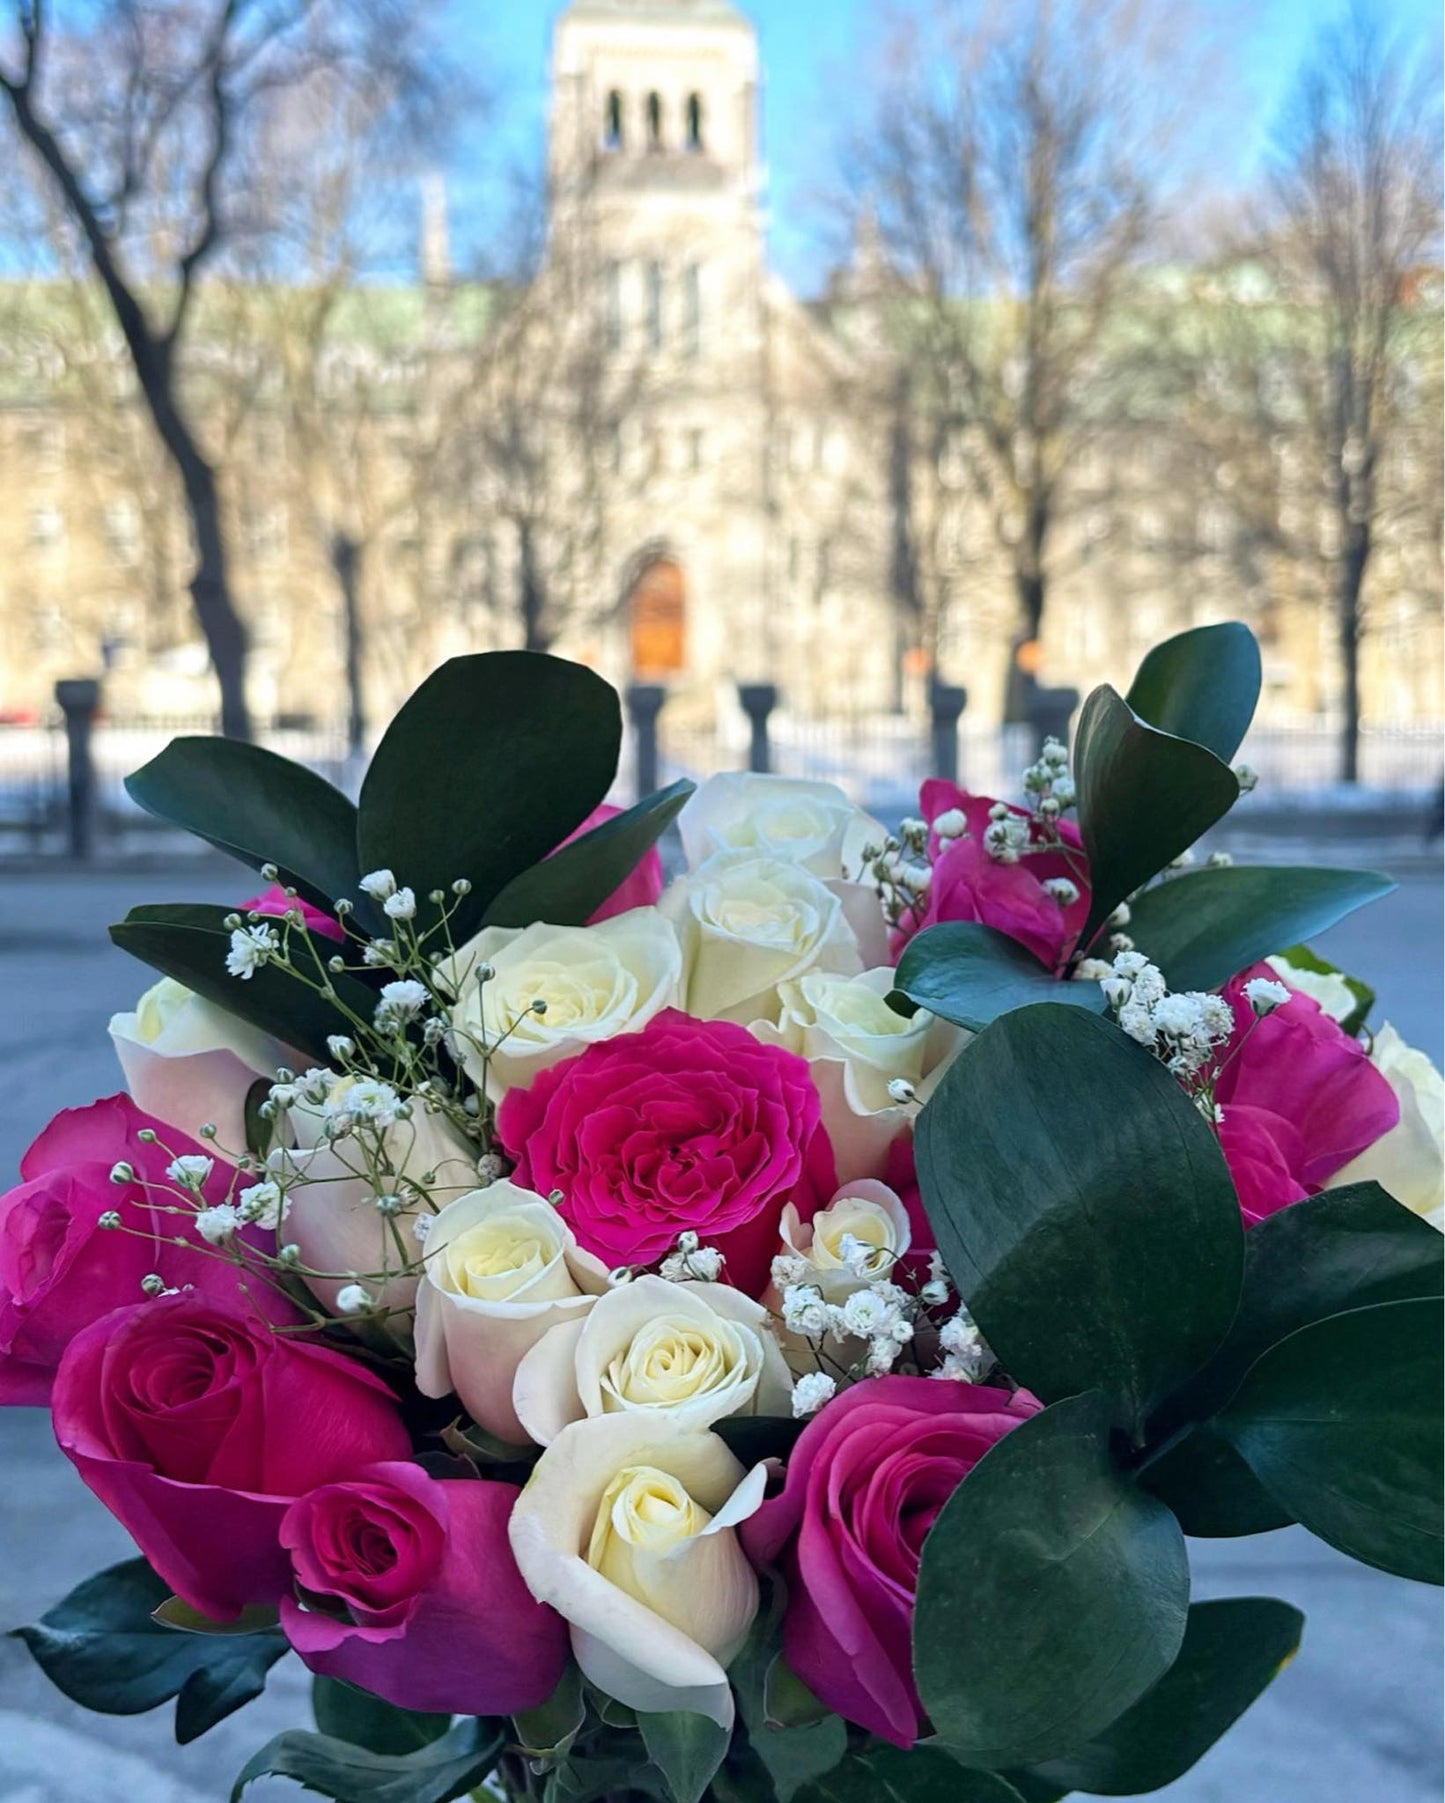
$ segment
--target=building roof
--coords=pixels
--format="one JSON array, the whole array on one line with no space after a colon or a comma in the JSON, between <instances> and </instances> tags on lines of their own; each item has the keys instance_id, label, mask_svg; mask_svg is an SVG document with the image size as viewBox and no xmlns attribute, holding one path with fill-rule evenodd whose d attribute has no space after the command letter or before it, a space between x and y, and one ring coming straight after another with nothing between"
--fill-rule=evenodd
<instances>
[{"instance_id":1,"label":"building roof","mask_svg":"<svg viewBox=\"0 0 1445 1803\"><path fill-rule=\"evenodd\" d=\"M687 24L712 23L751 26L751 21L729 0L575 0L562 15L563 20L614 20L634 23L657 24L683 23Z\"/></svg>"}]
</instances>

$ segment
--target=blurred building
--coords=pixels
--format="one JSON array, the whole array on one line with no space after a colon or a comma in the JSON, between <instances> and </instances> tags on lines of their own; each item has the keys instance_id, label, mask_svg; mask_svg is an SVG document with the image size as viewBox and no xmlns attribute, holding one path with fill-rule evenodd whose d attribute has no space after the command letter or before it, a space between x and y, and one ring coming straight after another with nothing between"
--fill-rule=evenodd
<instances>
[{"instance_id":1,"label":"blurred building","mask_svg":"<svg viewBox=\"0 0 1445 1803\"><path fill-rule=\"evenodd\" d=\"M478 285L449 270L444 199L434 186L424 198L419 281L412 287L280 291L212 280L198 305L186 379L224 480L237 595L253 633L252 701L261 718L341 720L358 701L375 723L439 660L460 650L527 643L587 659L614 679L668 682L683 712L705 718L738 680L776 680L796 711L840 715L923 706L930 673L969 685L973 718L997 715L1016 638L1013 593L960 445L925 442L889 323L898 302L866 225L825 300L804 305L767 270L757 36L741 11L721 0L576 0L555 31L545 230L528 279ZM0 715L43 710L55 677L104 671L112 711L181 716L210 711L212 689L190 611L186 522L102 306L83 291L0 285ZM1207 382L1139 384L1131 358L1129 399L1071 477L1059 514L1043 638L1030 656L1048 682L1120 680L1151 641L1193 623L1244 616L1266 648L1267 709L1277 717L1328 712L1336 691L1322 497L1311 493L1286 420L1246 447L1205 458L1187 415ZM1367 715L1402 720L1440 717L1439 341L1426 322L1418 369L1397 399L1406 423L1387 482L1400 497L1371 569L1364 679ZM1291 322L1238 288L1186 271L1139 301L1191 319L1226 313L1262 335L1243 361L1257 372Z\"/></svg>"}]
</instances>

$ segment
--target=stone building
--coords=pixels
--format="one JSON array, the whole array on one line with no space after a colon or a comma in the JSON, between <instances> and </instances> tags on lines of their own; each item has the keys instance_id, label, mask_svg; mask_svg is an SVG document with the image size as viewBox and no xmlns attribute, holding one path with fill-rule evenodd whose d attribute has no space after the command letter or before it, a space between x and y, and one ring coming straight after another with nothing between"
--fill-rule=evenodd
<instances>
[{"instance_id":1,"label":"stone building","mask_svg":"<svg viewBox=\"0 0 1445 1803\"><path fill-rule=\"evenodd\" d=\"M524 281L460 282L447 267L444 203L427 191L418 282L408 287L282 292L211 280L198 304L186 380L224 482L238 598L253 634L252 701L259 718L340 721L358 700L373 728L441 657L493 645L542 645L593 663L612 679L667 682L673 716L705 725L746 680L777 681L794 713L846 718L922 709L930 666L917 625L898 605L902 497L924 510L938 675L970 687L972 719L997 718L1016 627L1009 578L964 471L947 447L924 468L904 414L888 317L896 305L867 229L824 299L804 304L767 269L758 38L743 11L723 0L575 0L554 32L542 255ZM112 711L181 717L210 712L215 698L188 607L186 524L102 307L87 291L11 284L0 293L0 718L43 713L56 677L105 671ZM1172 402L1104 438L1071 475L1056 534L1040 659L1044 679L1078 685L1123 678L1152 639L1195 622L1245 616L1266 644L1267 709L1282 720L1324 715L1334 702L1334 640L1322 586L1329 545L1309 565L1282 556L1252 514L1259 484L1242 463L1232 488L1187 445ZM1440 718L1439 339L1426 326L1391 481L1401 498L1372 570L1365 713L1383 721ZM1294 479L1287 431L1264 445L1284 506L1308 523L1318 502ZM1187 274L1168 304L1185 309L1240 305Z\"/></svg>"}]
</instances>

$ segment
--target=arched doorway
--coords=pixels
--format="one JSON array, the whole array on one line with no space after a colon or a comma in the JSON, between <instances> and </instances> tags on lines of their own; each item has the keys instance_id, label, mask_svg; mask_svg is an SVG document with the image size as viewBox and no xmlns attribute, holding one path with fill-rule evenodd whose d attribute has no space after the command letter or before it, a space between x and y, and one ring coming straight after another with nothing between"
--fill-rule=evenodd
<instances>
[{"instance_id":1,"label":"arched doorway","mask_svg":"<svg viewBox=\"0 0 1445 1803\"><path fill-rule=\"evenodd\" d=\"M643 566L632 583L627 600L631 665L634 678L645 681L661 681L682 671L686 661L686 585L682 569L674 559L665 556L652 559Z\"/></svg>"}]
</instances>

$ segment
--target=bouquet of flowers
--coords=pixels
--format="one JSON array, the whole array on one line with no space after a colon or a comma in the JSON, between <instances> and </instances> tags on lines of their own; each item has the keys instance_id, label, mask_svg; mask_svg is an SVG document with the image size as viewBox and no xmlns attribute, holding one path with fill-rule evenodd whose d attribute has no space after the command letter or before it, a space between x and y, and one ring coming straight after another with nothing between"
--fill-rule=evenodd
<instances>
[{"instance_id":1,"label":"bouquet of flowers","mask_svg":"<svg viewBox=\"0 0 1445 1803\"><path fill-rule=\"evenodd\" d=\"M917 816L886 832L827 784L731 774L606 809L621 744L617 695L584 667L516 651L457 658L429 677L384 735L355 804L314 774L252 745L182 738L129 780L136 801L259 871L264 892L225 906L141 906L111 933L161 978L110 1025L128 1091L61 1114L37 1138L0 1210L0 1396L49 1408L62 1450L142 1554L88 1579L22 1637L53 1682L88 1708L129 1714L175 1699L175 1734L187 1742L260 1693L271 1664L293 1651L314 1674L315 1727L281 1733L245 1764L232 1795L270 1773L347 1803L648 1797L671 1803L1048 1803L1069 1793L1132 1794L1168 1785L1224 1732L1295 1652L1302 1617L1268 1598L1191 1604L1185 1537L1250 1534L1297 1522L1359 1561L1410 1578L1440 1581L1441 1078L1370 1013L1371 995L1302 943L1391 885L1368 873L1190 863L1190 849L1254 780L1235 759L1259 691L1258 648L1242 626L1186 632L1148 656L1126 698L1105 686L1086 701L1073 754L1048 741L1013 804L928 781ZM666 887L657 845L676 821L686 868Z\"/></svg>"}]
</instances>

